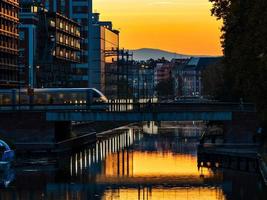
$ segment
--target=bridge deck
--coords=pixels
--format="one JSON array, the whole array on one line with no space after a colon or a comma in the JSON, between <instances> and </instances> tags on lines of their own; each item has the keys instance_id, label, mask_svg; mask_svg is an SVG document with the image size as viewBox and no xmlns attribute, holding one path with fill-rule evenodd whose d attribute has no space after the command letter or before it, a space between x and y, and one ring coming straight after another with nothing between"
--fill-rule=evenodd
<instances>
[{"instance_id":1,"label":"bridge deck","mask_svg":"<svg viewBox=\"0 0 267 200\"><path fill-rule=\"evenodd\" d=\"M126 121L130 122L143 121L196 121L200 120L215 121L229 121L233 119L233 112L255 112L255 108L253 104L243 104L241 105L237 103L223 103L214 102L210 103L120 103L98 104L84 105L86 104L62 105L0 105L0 113L13 112L42 112L45 114L48 121Z\"/></svg>"},{"instance_id":2,"label":"bridge deck","mask_svg":"<svg viewBox=\"0 0 267 200\"><path fill-rule=\"evenodd\" d=\"M208 121L228 121L232 120L232 112L207 112L181 111L159 112L155 113L149 112L46 112L46 119L49 121L126 121L130 122L145 121L201 121L199 120Z\"/></svg>"}]
</instances>

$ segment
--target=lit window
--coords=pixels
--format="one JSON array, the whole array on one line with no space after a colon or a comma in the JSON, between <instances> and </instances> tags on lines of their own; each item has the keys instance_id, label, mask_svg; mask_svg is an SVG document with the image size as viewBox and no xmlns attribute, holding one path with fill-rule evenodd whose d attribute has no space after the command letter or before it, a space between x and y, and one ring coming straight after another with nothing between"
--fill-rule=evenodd
<instances>
[{"instance_id":1,"label":"lit window","mask_svg":"<svg viewBox=\"0 0 267 200\"><path fill-rule=\"evenodd\" d=\"M31 8L31 12L36 13L38 12L38 7L36 6L32 6Z\"/></svg>"},{"instance_id":2,"label":"lit window","mask_svg":"<svg viewBox=\"0 0 267 200\"><path fill-rule=\"evenodd\" d=\"M50 22L50 26L53 27L55 27L55 21L51 20Z\"/></svg>"}]
</instances>

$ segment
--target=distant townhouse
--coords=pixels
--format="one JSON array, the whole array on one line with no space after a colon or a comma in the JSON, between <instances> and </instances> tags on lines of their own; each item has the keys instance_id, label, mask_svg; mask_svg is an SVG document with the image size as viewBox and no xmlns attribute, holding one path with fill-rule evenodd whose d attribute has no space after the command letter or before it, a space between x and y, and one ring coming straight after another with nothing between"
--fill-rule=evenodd
<instances>
[{"instance_id":1,"label":"distant townhouse","mask_svg":"<svg viewBox=\"0 0 267 200\"><path fill-rule=\"evenodd\" d=\"M174 87L174 97L183 96L183 70L184 68L190 60L190 58L184 58L180 59L174 59L171 61L172 65L172 75Z\"/></svg>"},{"instance_id":2,"label":"distant townhouse","mask_svg":"<svg viewBox=\"0 0 267 200\"><path fill-rule=\"evenodd\" d=\"M184 62L180 62L176 63L172 70L172 76L174 80L175 85L174 89L174 93L176 97L184 96L193 97L202 96L203 88L202 80L202 76L203 70L205 70L210 65L218 63L221 59L221 57L193 57L188 60Z\"/></svg>"},{"instance_id":3,"label":"distant townhouse","mask_svg":"<svg viewBox=\"0 0 267 200\"><path fill-rule=\"evenodd\" d=\"M154 97L154 91L155 87L154 80L154 70L155 64L156 63L147 61L148 62L134 62L134 63L131 69L130 82L132 90L132 94L134 99L150 99Z\"/></svg>"},{"instance_id":4,"label":"distant townhouse","mask_svg":"<svg viewBox=\"0 0 267 200\"><path fill-rule=\"evenodd\" d=\"M155 85L157 85L162 81L167 80L171 78L171 72L172 66L170 62L165 60L166 59L162 59L157 61L156 60L156 65L154 71L154 79Z\"/></svg>"}]
</instances>

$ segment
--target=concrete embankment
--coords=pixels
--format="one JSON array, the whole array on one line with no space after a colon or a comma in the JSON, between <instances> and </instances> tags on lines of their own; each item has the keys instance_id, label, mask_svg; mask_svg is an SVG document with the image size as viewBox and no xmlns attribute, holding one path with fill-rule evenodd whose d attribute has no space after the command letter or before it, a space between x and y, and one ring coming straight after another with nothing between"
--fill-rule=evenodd
<instances>
[{"instance_id":1,"label":"concrete embankment","mask_svg":"<svg viewBox=\"0 0 267 200\"><path fill-rule=\"evenodd\" d=\"M26 153L38 152L36 153L55 152L64 149L64 150L68 149L77 148L83 145L96 141L96 135L97 133L116 128L128 123L108 123L104 122L100 123L96 122L74 124L70 122L47 122L44 113L38 112L31 113L25 112L26 113L20 112L22 113L4 113L0 114L0 138L7 142L17 153L21 152Z\"/></svg>"},{"instance_id":2,"label":"concrete embankment","mask_svg":"<svg viewBox=\"0 0 267 200\"><path fill-rule=\"evenodd\" d=\"M128 122L91 122L83 122L81 123L73 123L72 126L72 134L76 135L74 136L79 136L90 133L99 133L116 128L129 124Z\"/></svg>"},{"instance_id":3,"label":"concrete embankment","mask_svg":"<svg viewBox=\"0 0 267 200\"><path fill-rule=\"evenodd\" d=\"M231 144L227 143L229 144L210 144L200 145L198 149L198 157L200 165L201 166L205 166L210 167L214 166L224 168L250 172L257 172L258 170L258 159L257 154L259 147L259 145L253 144Z\"/></svg>"},{"instance_id":4,"label":"concrete embankment","mask_svg":"<svg viewBox=\"0 0 267 200\"><path fill-rule=\"evenodd\" d=\"M264 181L266 186L267 186L267 160L263 159L260 155L259 164L259 168Z\"/></svg>"},{"instance_id":5,"label":"concrete embankment","mask_svg":"<svg viewBox=\"0 0 267 200\"><path fill-rule=\"evenodd\" d=\"M267 140L266 136L262 136L261 138L262 144L262 146L260 150L259 157L259 164L260 170L266 186L267 186Z\"/></svg>"},{"instance_id":6,"label":"concrete embankment","mask_svg":"<svg viewBox=\"0 0 267 200\"><path fill-rule=\"evenodd\" d=\"M252 168L256 172L260 172L261 175L266 186L267 186L267 154L264 154L262 150L260 154L258 153L260 150L260 145L252 144L223 144L221 145L208 144L204 145L200 145L198 151L198 157L200 165L204 165L204 166L208 163L207 167L211 167L217 165L217 167L227 168L232 169L244 171L251 171Z\"/></svg>"}]
</instances>

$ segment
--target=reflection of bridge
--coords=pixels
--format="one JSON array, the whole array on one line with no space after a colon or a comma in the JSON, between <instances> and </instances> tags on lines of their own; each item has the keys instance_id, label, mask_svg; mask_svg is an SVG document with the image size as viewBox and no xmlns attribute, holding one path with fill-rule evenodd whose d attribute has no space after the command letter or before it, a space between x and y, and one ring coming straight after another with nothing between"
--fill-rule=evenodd
<instances>
[{"instance_id":1,"label":"reflection of bridge","mask_svg":"<svg viewBox=\"0 0 267 200\"><path fill-rule=\"evenodd\" d=\"M239 113L256 112L253 104L245 104L241 105L236 103L221 103L213 102L211 103L117 103L86 105L82 104L68 105L43 105L3 106L0 107L0 113L6 112L10 113L19 112L39 112L44 113L47 121L126 121L130 122L143 121L195 121L199 120L212 121L231 121L233 118L233 113ZM91 109L93 105L95 107L99 106L106 109L106 111L102 111L98 109Z\"/></svg>"}]
</instances>

